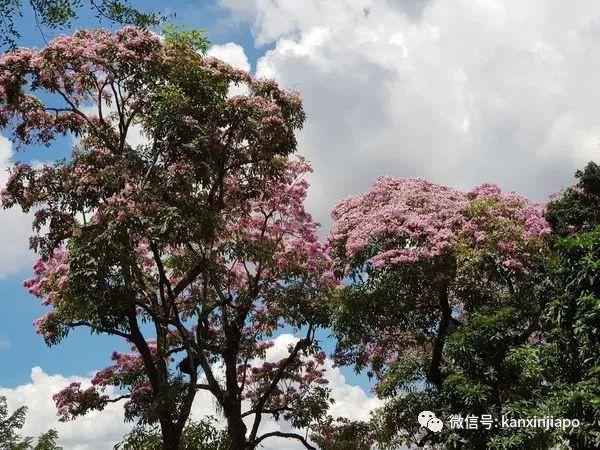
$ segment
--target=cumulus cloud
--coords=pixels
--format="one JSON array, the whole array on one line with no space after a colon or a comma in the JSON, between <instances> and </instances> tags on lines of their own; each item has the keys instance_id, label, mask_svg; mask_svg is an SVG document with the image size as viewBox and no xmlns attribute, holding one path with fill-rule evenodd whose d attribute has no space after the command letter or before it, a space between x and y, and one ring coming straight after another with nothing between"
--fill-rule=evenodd
<instances>
[{"instance_id":1,"label":"cumulus cloud","mask_svg":"<svg viewBox=\"0 0 600 450\"><path fill-rule=\"evenodd\" d=\"M367 189L379 175L418 176L466 190L482 182L493 182L508 190L516 190L536 200L545 200L550 192L571 183L573 172L591 159L600 159L600 93L595 87L595 75L600 66L600 4L589 2L568 3L552 0L528 3L500 0L446 2L439 0L398 2L390 0L308 0L301 2L286 0L220 0L221 6L229 10L234 20L249 23L257 45L269 43L274 46L257 62L256 74L276 78L283 86L301 91L309 120L300 135L300 149L312 162L315 169L308 205L321 221L328 223L328 213L341 197Z\"/></svg>"},{"instance_id":2,"label":"cumulus cloud","mask_svg":"<svg viewBox=\"0 0 600 450\"><path fill-rule=\"evenodd\" d=\"M110 404L102 411L92 412L72 422L62 423L57 420L52 395L73 382L81 382L84 389L91 384L91 376L76 376L50 375L39 367L34 367L31 372L31 379L29 383L12 388L0 388L0 396L6 396L9 408L13 410L23 405L28 406L27 420L22 435L37 436L51 428L57 429L59 436L59 443L67 450L105 450L111 448L130 430L132 425L123 422L123 413L122 404ZM327 377L335 402L331 412L334 417L343 416L356 420L367 419L371 410L380 405L380 401L367 395L360 387L346 384L344 376L327 360ZM199 391L192 409L193 418L200 418L207 415L215 416L224 426L224 419L218 416L215 401L207 391ZM277 336L274 347L267 351L266 360L275 361L286 357L288 346L298 340L290 334ZM298 448L297 442L284 439L269 439L263 442L266 450L294 450ZM290 427L284 422L277 422L264 417L260 430L261 434L272 431L291 431ZM107 392L110 396L115 392ZM251 423L249 417L246 422Z\"/></svg>"},{"instance_id":3,"label":"cumulus cloud","mask_svg":"<svg viewBox=\"0 0 600 450\"><path fill-rule=\"evenodd\" d=\"M63 423L57 421L52 395L67 385L73 382L81 382L84 387L90 386L90 378L84 377L67 377L60 375L51 375L46 373L39 367L34 367L31 372L31 382L11 389L5 388L0 388L0 395L7 397L8 406L11 410L24 405L28 407L27 419L23 430L23 435L37 436L51 428L57 429L60 436L60 444L67 450L103 450L111 448L128 430L130 426L124 423L122 407L117 404L108 405L103 412L93 412L73 422Z\"/></svg>"},{"instance_id":4,"label":"cumulus cloud","mask_svg":"<svg viewBox=\"0 0 600 450\"><path fill-rule=\"evenodd\" d=\"M17 208L6 210L0 209L0 279L18 272L31 264L34 258L33 253L29 250L28 239L31 233L31 216L24 214ZM8 179L8 174L7 170L11 163L11 159L13 152L11 142L5 137L0 134L0 189L3 188Z\"/></svg>"},{"instance_id":5,"label":"cumulus cloud","mask_svg":"<svg viewBox=\"0 0 600 450\"><path fill-rule=\"evenodd\" d=\"M250 71L251 67L243 48L239 45L232 42L221 45L215 45L211 46L207 53L209 55L221 59L234 67L246 71Z\"/></svg>"}]
</instances>

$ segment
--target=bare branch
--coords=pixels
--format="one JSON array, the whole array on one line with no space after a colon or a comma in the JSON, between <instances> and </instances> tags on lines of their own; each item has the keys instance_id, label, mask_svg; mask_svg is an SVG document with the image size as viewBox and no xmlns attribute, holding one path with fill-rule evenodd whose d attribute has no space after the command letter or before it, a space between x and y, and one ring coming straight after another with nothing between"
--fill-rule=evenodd
<instances>
[{"instance_id":1,"label":"bare branch","mask_svg":"<svg viewBox=\"0 0 600 450\"><path fill-rule=\"evenodd\" d=\"M125 399L129 399L130 398L130 394L125 394L127 395L122 395L118 397L111 399L107 399L106 402L109 403L115 403Z\"/></svg>"},{"instance_id":2,"label":"bare branch","mask_svg":"<svg viewBox=\"0 0 600 450\"><path fill-rule=\"evenodd\" d=\"M283 412L290 411L294 411L294 409L292 408L286 407L282 407L280 408L264 409L260 412L263 414L267 414L276 415ZM243 418L257 413L256 409L252 409L242 413L241 417Z\"/></svg>"},{"instance_id":3,"label":"bare branch","mask_svg":"<svg viewBox=\"0 0 600 450\"><path fill-rule=\"evenodd\" d=\"M83 327L83 326L91 328L96 331L118 336L122 337L126 339L131 339L132 335L118 330L102 327L98 327L98 326L86 321L79 321L75 322L69 323L69 327L74 328L79 327Z\"/></svg>"},{"instance_id":4,"label":"bare branch","mask_svg":"<svg viewBox=\"0 0 600 450\"><path fill-rule=\"evenodd\" d=\"M304 445L306 449L313 450L317 450L316 447L312 446L304 437L298 434L294 433L289 433L276 431L272 432L266 433L261 436L252 442L255 447L261 442L266 439L270 437L281 437L285 438L296 439L300 441Z\"/></svg>"}]
</instances>

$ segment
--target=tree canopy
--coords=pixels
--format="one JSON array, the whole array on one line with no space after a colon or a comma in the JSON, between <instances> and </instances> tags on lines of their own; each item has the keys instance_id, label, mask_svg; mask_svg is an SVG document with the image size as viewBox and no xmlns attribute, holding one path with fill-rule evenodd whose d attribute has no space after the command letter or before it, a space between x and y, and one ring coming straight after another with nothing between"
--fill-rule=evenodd
<instances>
[{"instance_id":1,"label":"tree canopy","mask_svg":"<svg viewBox=\"0 0 600 450\"><path fill-rule=\"evenodd\" d=\"M375 378L377 395L386 401L383 407L374 412L371 423L351 422L331 423L314 438L325 448L339 448L348 437L360 448L372 448L374 442L385 448L414 444L443 449L587 449L600 447L599 418L600 303L598 277L600 265L599 168L593 161L575 174L578 182L553 198L547 205L534 204L519 195L503 193L494 185L484 185L466 193L418 179L381 178L365 193L344 199L333 211L334 224L329 239L336 272L348 280L338 298L333 322L338 343L335 355L338 363L351 365ZM506 428L493 423L501 417L516 418L553 417L580 421L577 427ZM420 411L435 411L447 420L456 415L458 426L424 436L416 418ZM490 426L467 427L468 415L477 419L490 417Z\"/></svg>"},{"instance_id":2,"label":"tree canopy","mask_svg":"<svg viewBox=\"0 0 600 450\"><path fill-rule=\"evenodd\" d=\"M262 432L260 426L263 415L289 421L295 428L304 428L325 413L330 403L323 367L325 357L315 339L316 327L327 325L324 300L337 283L331 272L325 245L318 240L316 224L302 206L308 184L302 177L311 167L301 159L290 156L296 149L295 131L302 126L304 115L298 93L280 90L274 81L259 79L203 54L203 42L194 34L171 33L164 39L138 28L125 28L113 34L105 30L85 31L57 38L41 50L20 49L6 54L0 61L0 125L12 130L17 145L48 144L58 135L70 134L78 137L70 159L37 167L16 163L2 197L4 207L20 206L24 211L35 210L33 247L41 256L25 286L51 310L35 324L49 345L57 344L77 328L123 337L131 345L131 353L114 352L111 365L97 373L88 389L74 383L54 396L60 417L65 421L125 398L125 417L147 425L160 424L164 449L178 449L196 393L202 389L211 393L227 420L231 448L254 448L271 436L290 437L311 448L301 433ZM285 324L304 333L282 360L262 361L276 331ZM124 393L111 399L103 391L111 385ZM231 85L243 86L245 94L229 96ZM248 430L243 418L253 418Z\"/></svg>"},{"instance_id":3,"label":"tree canopy","mask_svg":"<svg viewBox=\"0 0 600 450\"><path fill-rule=\"evenodd\" d=\"M529 398L530 386L538 381L530 378L531 360L525 356L536 340L544 301L538 288L543 279L543 264L549 252L546 238L550 232L541 207L516 194L506 194L494 185L483 185L465 193L419 179L398 179L383 177L363 194L343 200L333 211L334 220L330 240L337 270L350 279L341 296L335 326L338 339L337 359L340 364L353 364L358 371L366 368L377 381L376 392L387 401L376 418L377 437L386 445L415 444L419 439L420 426L415 419L421 411L434 411L446 417L457 412L480 416L485 414L520 413L521 402ZM511 447L504 439L501 430L445 430L432 437L431 443L443 448L533 448L546 442L546 436L524 436Z\"/></svg>"}]
</instances>

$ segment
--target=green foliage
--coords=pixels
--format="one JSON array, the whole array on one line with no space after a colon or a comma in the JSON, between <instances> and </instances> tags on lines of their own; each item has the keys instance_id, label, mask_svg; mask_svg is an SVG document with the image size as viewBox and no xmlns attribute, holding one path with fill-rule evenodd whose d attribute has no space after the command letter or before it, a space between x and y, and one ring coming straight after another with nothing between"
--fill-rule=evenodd
<instances>
[{"instance_id":1,"label":"green foliage","mask_svg":"<svg viewBox=\"0 0 600 450\"><path fill-rule=\"evenodd\" d=\"M39 437L35 446L33 443L33 438L29 437L19 437L18 432L25 424L27 408L23 406L14 411L12 414L9 414L5 397L0 396L0 450L62 450L62 447L57 447L56 442L58 435L55 430L50 430Z\"/></svg>"},{"instance_id":2,"label":"green foliage","mask_svg":"<svg viewBox=\"0 0 600 450\"><path fill-rule=\"evenodd\" d=\"M427 368L425 362L421 358L406 356L401 356L387 372L385 378L381 381L377 387L377 394L383 397L388 398L394 395L402 393L411 392L419 386L421 380L425 378Z\"/></svg>"},{"instance_id":3,"label":"green foliage","mask_svg":"<svg viewBox=\"0 0 600 450\"><path fill-rule=\"evenodd\" d=\"M545 349L545 368L547 372L551 395L549 402L555 416L559 416L579 419L582 423L582 427L563 433L563 437L572 448L594 448L600 445L600 375L600 225L593 231L563 238L556 242L556 256L551 265L554 277L554 297L546 309L549 331L548 345Z\"/></svg>"},{"instance_id":4,"label":"green foliage","mask_svg":"<svg viewBox=\"0 0 600 450\"><path fill-rule=\"evenodd\" d=\"M452 414L492 414L495 418L507 413L520 401L541 397L540 386L542 379L538 349L527 342L533 331L538 329L544 301L534 283L539 281L541 277L532 275L529 283L521 282L518 291L512 294L496 286L493 291L478 292L470 288L468 295L474 299L471 303L473 309L468 322L453 323L443 353L442 372L445 378L441 387L437 388L425 382L431 360L427 354L418 352L401 356L383 372L376 389L377 395L386 400L386 405L377 411L374 420L378 442L385 448L395 448L412 443L421 431L415 417L423 410L435 411L446 420ZM435 305L439 292L432 285L427 289L421 288L440 268L434 264L423 263L413 267L400 267L348 287L341 302L336 324L347 363L354 364L359 370L367 366L368 349L361 350L360 345L348 346L354 336L375 337L381 340L380 328L399 326L403 331L389 341L389 345L396 345L410 333L409 345L419 344L427 348L440 317L434 309L427 309L422 305ZM445 429L430 442L439 448L475 449L493 445L498 449L545 448L546 443L556 441L549 432L541 431L535 434L516 437L517 431L505 432L498 430L468 430L452 431ZM369 360L373 370L383 370L385 353Z\"/></svg>"},{"instance_id":5,"label":"green foliage","mask_svg":"<svg viewBox=\"0 0 600 450\"><path fill-rule=\"evenodd\" d=\"M205 32L200 30L185 30L173 24L168 24L163 28L162 33L167 43L174 45L190 47L201 53L205 53L209 45L209 41L206 37Z\"/></svg>"},{"instance_id":6,"label":"green foliage","mask_svg":"<svg viewBox=\"0 0 600 450\"><path fill-rule=\"evenodd\" d=\"M360 421L353 421L343 418L334 419L330 417L315 427L311 439L323 450L346 450L350 449L357 450L370 450L374 442L373 428L368 422Z\"/></svg>"},{"instance_id":7,"label":"green foliage","mask_svg":"<svg viewBox=\"0 0 600 450\"><path fill-rule=\"evenodd\" d=\"M227 433L223 430L217 428L215 419L211 417L207 417L198 422L190 421L183 431L179 450L225 450L229 448ZM163 442L159 428L150 428L142 426L138 426L126 436L123 441L114 446L114 450L163 450Z\"/></svg>"},{"instance_id":8,"label":"green foliage","mask_svg":"<svg viewBox=\"0 0 600 450\"><path fill-rule=\"evenodd\" d=\"M302 401L298 408L292 411L287 415L283 414L290 422L293 427L297 429L303 429L307 428L321 417L324 417L330 407L334 402L334 400L330 398L331 389L320 386L318 386L301 400ZM276 415L273 417L277 420L280 417Z\"/></svg>"},{"instance_id":9,"label":"green foliage","mask_svg":"<svg viewBox=\"0 0 600 450\"><path fill-rule=\"evenodd\" d=\"M426 385L402 395L394 396L387 399L384 406L374 412L372 416L371 424L376 442L384 449L398 449L405 448L406 443L414 443L413 437L420 432L420 426L416 419L419 412L424 410L435 411L439 415L441 405L436 398L435 391L429 386Z\"/></svg>"},{"instance_id":10,"label":"green foliage","mask_svg":"<svg viewBox=\"0 0 600 450\"><path fill-rule=\"evenodd\" d=\"M566 190L562 197L550 203L548 210L548 218L558 239L554 243L555 256L549 263L553 282L550 293L551 299L545 313L549 330L548 344L544 352L544 364L550 389L549 404L555 416L559 416L579 419L582 424L579 428L564 431L561 437L571 449L600 448L600 245L600 167L591 161L584 169L577 172L578 184Z\"/></svg>"},{"instance_id":11,"label":"green foliage","mask_svg":"<svg viewBox=\"0 0 600 450\"><path fill-rule=\"evenodd\" d=\"M590 161L583 170L578 170L575 175L578 182L574 185L566 189L562 195L549 203L546 217L556 235L562 237L583 232L592 231L600 222L600 180L600 165Z\"/></svg>"},{"instance_id":12,"label":"green foliage","mask_svg":"<svg viewBox=\"0 0 600 450\"><path fill-rule=\"evenodd\" d=\"M50 430L42 435L38 438L38 441L33 450L62 450L62 447L56 447L56 439L58 439L58 434L56 430Z\"/></svg>"},{"instance_id":13,"label":"green foliage","mask_svg":"<svg viewBox=\"0 0 600 450\"><path fill-rule=\"evenodd\" d=\"M4 448L8 449L17 444L17 433L24 425L27 407L21 407L9 415L6 398L0 396L0 441L1 445L6 445Z\"/></svg>"},{"instance_id":14,"label":"green foliage","mask_svg":"<svg viewBox=\"0 0 600 450\"><path fill-rule=\"evenodd\" d=\"M0 0L0 15L2 19L0 23L0 46L15 48L21 35L15 23L16 18L23 16L24 9L28 8L33 13L38 29L43 33L45 29L55 30L68 28L78 16L79 11L83 8L91 10L99 20L106 20L113 23L124 24L129 24L141 27L156 26L166 18L156 14L142 12L131 6L129 0L30 0L26 1L20 0Z\"/></svg>"}]
</instances>

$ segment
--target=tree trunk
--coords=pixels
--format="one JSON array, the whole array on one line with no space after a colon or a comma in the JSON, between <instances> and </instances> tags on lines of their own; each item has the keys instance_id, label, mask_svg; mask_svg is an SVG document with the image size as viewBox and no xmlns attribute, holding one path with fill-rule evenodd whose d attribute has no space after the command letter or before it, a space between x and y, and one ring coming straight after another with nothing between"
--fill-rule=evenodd
<instances>
[{"instance_id":1,"label":"tree trunk","mask_svg":"<svg viewBox=\"0 0 600 450\"><path fill-rule=\"evenodd\" d=\"M180 450L180 441L181 440L177 439L176 440L164 441L163 444L163 450Z\"/></svg>"},{"instance_id":2,"label":"tree trunk","mask_svg":"<svg viewBox=\"0 0 600 450\"><path fill-rule=\"evenodd\" d=\"M233 405L225 411L224 411L227 418L227 429L230 442L229 447L230 450L247 450L250 448L246 439L247 428L241 416L241 404Z\"/></svg>"},{"instance_id":3,"label":"tree trunk","mask_svg":"<svg viewBox=\"0 0 600 450\"><path fill-rule=\"evenodd\" d=\"M181 442L181 432L177 430L175 426L171 424L166 424L162 423L161 426L163 445L163 450L179 450Z\"/></svg>"},{"instance_id":4,"label":"tree trunk","mask_svg":"<svg viewBox=\"0 0 600 450\"><path fill-rule=\"evenodd\" d=\"M448 333L448 329L452 318L452 310L450 306L448 297L449 295L447 286L443 286L439 294L439 304L441 312L441 318L438 326L437 335L434 341L430 365L427 376L429 382L430 382L439 389L442 385L443 381L443 377L441 371L441 367L443 355L443 351Z\"/></svg>"}]
</instances>

